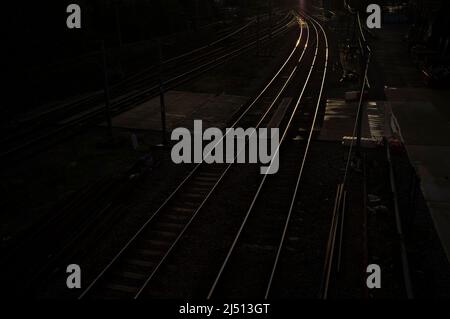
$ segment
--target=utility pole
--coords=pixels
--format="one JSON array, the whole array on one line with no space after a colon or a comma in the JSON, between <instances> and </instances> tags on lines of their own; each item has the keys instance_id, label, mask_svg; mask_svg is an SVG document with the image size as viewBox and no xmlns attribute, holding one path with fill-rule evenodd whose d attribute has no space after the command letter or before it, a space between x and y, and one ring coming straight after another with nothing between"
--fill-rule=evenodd
<instances>
[{"instance_id":1,"label":"utility pole","mask_svg":"<svg viewBox=\"0 0 450 319\"><path fill-rule=\"evenodd\" d=\"M161 116L162 130L162 146L166 146L167 145L166 122L166 112L165 101L164 90L163 75L162 77L163 71L163 62L162 43L160 37L158 40L158 45L159 67L159 81L160 103Z\"/></svg>"},{"instance_id":2,"label":"utility pole","mask_svg":"<svg viewBox=\"0 0 450 319\"><path fill-rule=\"evenodd\" d=\"M102 39L101 44L103 65L104 81L104 86L105 108L105 114L107 123L108 131L108 135L111 140L113 136L112 131L112 123L110 109L110 101L109 80L108 78L107 59L105 44L105 41L103 40Z\"/></svg>"}]
</instances>

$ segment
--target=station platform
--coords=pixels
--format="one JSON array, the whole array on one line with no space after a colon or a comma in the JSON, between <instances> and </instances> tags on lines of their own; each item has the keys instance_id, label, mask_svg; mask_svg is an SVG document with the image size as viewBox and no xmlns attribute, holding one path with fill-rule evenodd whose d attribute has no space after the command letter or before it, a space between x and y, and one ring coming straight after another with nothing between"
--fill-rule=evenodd
<instances>
[{"instance_id":1,"label":"station platform","mask_svg":"<svg viewBox=\"0 0 450 319\"><path fill-rule=\"evenodd\" d=\"M431 90L414 88L386 88L385 93L392 111L392 117L407 151L409 159L420 179L420 185L436 229L448 258L450 262L450 121L435 105L430 98ZM440 93L434 91L434 95Z\"/></svg>"},{"instance_id":2,"label":"station platform","mask_svg":"<svg viewBox=\"0 0 450 319\"><path fill-rule=\"evenodd\" d=\"M203 120L203 128L213 127L225 128L228 121L241 107L247 101L247 97L222 94L218 95L206 93L197 93L182 91L170 91L165 94L166 116L166 127L169 132L176 128L181 127L189 129L193 129L193 124L194 120ZM113 118L112 123L114 127L141 130L161 130L161 120L160 97L158 96L136 107Z\"/></svg>"}]
</instances>

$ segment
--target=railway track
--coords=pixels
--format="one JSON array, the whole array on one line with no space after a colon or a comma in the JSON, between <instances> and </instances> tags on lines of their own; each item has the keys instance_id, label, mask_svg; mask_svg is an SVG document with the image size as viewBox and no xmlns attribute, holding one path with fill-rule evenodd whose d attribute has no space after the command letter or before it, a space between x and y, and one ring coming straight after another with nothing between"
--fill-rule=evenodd
<instances>
[{"instance_id":1,"label":"railway track","mask_svg":"<svg viewBox=\"0 0 450 319\"><path fill-rule=\"evenodd\" d=\"M132 187L141 172L135 172L134 165L130 170L126 169L122 175L100 180L94 185L85 191L79 193L66 204L58 208L56 213L49 214L33 228L33 232L23 238L4 254L1 266L3 274L12 274L19 270L21 276L19 294L27 293L32 294L33 286L39 285L38 283L44 281L55 272L62 269L59 265L74 255L71 251L78 251L88 240L80 237L93 237L92 232L99 232L93 229L93 225L101 223L103 228L111 224L124 208L120 205L120 200ZM28 265L22 258L33 258L35 265L34 270L18 268L13 265ZM9 279L2 278L2 282L13 290L14 283L9 283ZM61 237L61 240L54 240Z\"/></svg>"},{"instance_id":2,"label":"railway track","mask_svg":"<svg viewBox=\"0 0 450 319\"><path fill-rule=\"evenodd\" d=\"M327 34L319 21L312 16L302 12L297 20L300 27L300 33L296 43L286 60L263 90L241 110L230 127L279 127L282 133L281 144L277 151L280 156L280 171L275 175L258 176L258 169L250 165L237 168L237 164L197 164L180 184L84 290L78 299L116 298L185 297L181 291L177 296L164 285L174 279L167 279L172 267L171 260L183 251L183 245L189 235L196 236L194 225L202 215L206 214L210 203L230 196L230 193L221 193L221 188L231 180L240 180L252 195L239 205L240 209L234 221L221 220L234 225L226 227L227 235L214 241L223 241L224 250L209 257L216 260L203 265L197 272L196 278L202 281L190 295L210 299L271 298L294 297L291 292L301 288L313 293L305 296L327 299L334 273L340 266L347 194L345 190L348 162L344 180L338 187L331 217L327 243L323 245L324 254L323 273L315 269L316 275L308 264L310 251L298 231L308 227L302 217L300 195L309 192L302 184L312 140L317 132L323 109L322 100L329 66ZM92 201L105 197L108 204L97 208L94 218L89 217L79 224L82 229L92 228L96 224L103 223L107 209L124 210L109 199L120 193L113 190L124 181L99 181L99 188L90 194L82 194L69 203L66 211L78 206L83 207L83 201ZM40 276L62 260L55 260L65 254L79 238L75 237L67 243L55 248L56 256L49 259L35 276ZM81 217L73 214L66 221L60 221L65 217L62 213L31 237L38 238L43 232L59 223L74 223ZM52 238L45 238L35 244L47 247ZM366 73L362 86L369 85ZM303 273L303 277L295 278L296 273ZM118 188L128 188L128 182ZM309 273L312 279L304 282ZM406 270L405 281L410 280ZM246 181L247 176L253 176L251 180ZM146 91L141 86L138 91ZM33 254L27 252L27 258Z\"/></svg>"},{"instance_id":3,"label":"railway track","mask_svg":"<svg viewBox=\"0 0 450 319\"><path fill-rule=\"evenodd\" d=\"M230 34L206 46L166 61L160 66L155 66L112 87L109 112L112 116L125 111L142 102L160 94L161 90L168 91L209 71L253 48L258 42L265 43L287 32L293 24L291 15L288 15L273 27L271 34L267 33L268 29L264 29L265 34L259 37L253 33L245 37L237 38L231 44L227 42L246 30L253 24L252 22ZM104 118L106 110L104 104L104 92L98 92L73 103L59 107L28 119L20 128L14 130L14 134L3 137L0 143L4 151L0 152L0 159L6 159L23 150L29 150L38 145L37 150L41 149L58 141L67 133L71 134L86 125L94 123ZM164 78L160 79L162 73Z\"/></svg>"},{"instance_id":4,"label":"railway track","mask_svg":"<svg viewBox=\"0 0 450 319\"><path fill-rule=\"evenodd\" d=\"M291 54L269 84L264 89L248 106L231 127L247 127L256 122L256 127L271 126L286 101L286 97L295 92L295 98L290 100L283 116L277 126L283 127L282 146L277 150L282 156L280 172L275 176L264 176L256 186L254 196L235 237L231 240L228 252L216 275L212 279L213 284L204 292L204 297L268 297L280 263L286 263L282 257L286 252L287 238L293 227L292 217L310 144L314 134L320 109L328 62L328 47L325 30L313 17L305 16L299 39ZM164 278L157 278L168 266L168 260L173 257L190 227L211 201L217 199L217 189L231 177L226 175L233 170L234 164L210 165L199 164L119 252L82 293L79 298L136 298L148 296L165 296L160 286L154 282L164 282ZM271 247L266 253L260 254L260 249L253 249L249 243L256 241L258 247ZM303 64L307 55L311 55L309 63ZM259 278L248 284L248 278ZM260 217L251 216L257 212ZM253 168L252 174L257 174Z\"/></svg>"},{"instance_id":5,"label":"railway track","mask_svg":"<svg viewBox=\"0 0 450 319\"><path fill-rule=\"evenodd\" d=\"M276 297L283 278L278 278L278 268L291 272L300 271L289 267L289 256L293 247L292 238L300 221L296 218L296 201L301 188L302 175L318 120L328 63L328 46L325 32L320 24L312 17L305 15L302 21L299 17L300 33L298 39L287 59L260 93L246 105L230 127L280 127L282 134L282 145L277 151L281 154L280 172L273 176L266 175L260 180L259 169L252 166L237 168L237 164L198 164L147 221L84 290L78 298L134 298L165 295L159 288L155 289L155 282L164 281L164 269L170 267L169 262L200 215L205 214L208 203L221 197L220 188L237 174L256 176L257 184L249 187L254 196L248 199L241 221L235 236L223 241L228 247L218 260L218 267L209 269L215 274L207 276L201 295L208 298L231 297ZM73 247L68 244L55 250L50 262L42 267L37 277L58 265L62 261L57 259ZM82 228L89 228L105 216L101 213L111 208L99 209L98 218L85 218ZM105 188L109 188L110 183L106 181ZM81 201L75 201L74 205L80 205ZM75 237L70 244L77 242ZM117 210L124 209L118 205Z\"/></svg>"},{"instance_id":6,"label":"railway track","mask_svg":"<svg viewBox=\"0 0 450 319\"><path fill-rule=\"evenodd\" d=\"M151 168L151 163L145 163L139 161L127 163L120 172L112 175L105 176L78 192L43 216L22 236L17 236L9 246L2 249L2 258L0 262L0 281L3 287L15 295L33 295L36 289L44 283L56 272L63 269L65 264L69 264L71 259L79 252L87 248L89 242L101 237L105 229L114 224L124 210L124 204L123 199L130 195L131 191L136 184ZM33 260L33 267L28 263ZM100 223L103 227L97 227Z\"/></svg>"},{"instance_id":7,"label":"railway track","mask_svg":"<svg viewBox=\"0 0 450 319\"><path fill-rule=\"evenodd\" d=\"M234 164L219 164L207 165L203 163L197 165L186 178L142 227L119 252L115 257L91 283L79 298L114 297L122 297L137 298L143 292L174 249L179 243L191 224L202 211L204 205L216 195L216 190L227 176ZM247 105L243 111L230 127L264 127L268 124L280 105L282 95L292 80L296 71L298 62L303 58L306 49L304 32L302 27L299 38L287 59L262 91Z\"/></svg>"},{"instance_id":8,"label":"railway track","mask_svg":"<svg viewBox=\"0 0 450 319\"><path fill-rule=\"evenodd\" d=\"M296 212L297 197L301 189L302 177L310 146L316 127L328 66L328 43L326 34L321 25L314 18L308 17L314 29L315 39L312 45L314 51L308 73L284 131L280 148L281 160L279 173L273 176L265 176L262 180L234 239L209 291L207 298L269 298L273 294L277 297L277 292L273 292L273 285L277 278L277 272L278 268L288 269L285 264L287 259L281 257L291 254L296 248L296 237L292 235L296 228L294 216ZM313 98L307 101L303 101L305 94ZM289 269L291 274L302 269ZM286 287L290 283L286 282L282 285Z\"/></svg>"}]
</instances>

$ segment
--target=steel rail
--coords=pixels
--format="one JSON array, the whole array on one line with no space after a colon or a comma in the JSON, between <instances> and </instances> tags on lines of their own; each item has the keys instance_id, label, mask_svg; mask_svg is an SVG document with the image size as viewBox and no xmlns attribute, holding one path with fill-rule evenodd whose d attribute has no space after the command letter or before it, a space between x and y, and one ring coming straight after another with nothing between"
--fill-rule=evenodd
<instances>
[{"instance_id":1,"label":"steel rail","mask_svg":"<svg viewBox=\"0 0 450 319\"><path fill-rule=\"evenodd\" d=\"M341 202L344 195L344 185L340 183L337 187L335 202L333 209L331 225L328 239L323 272L322 285L320 293L320 297L324 300L328 298L328 292L330 283L335 247L338 226L340 218L340 212Z\"/></svg>"},{"instance_id":2,"label":"steel rail","mask_svg":"<svg viewBox=\"0 0 450 319\"><path fill-rule=\"evenodd\" d=\"M267 178L265 174L259 186L247 212L235 237L233 242L230 247L228 252L211 287L207 296L207 300L211 299L224 271L227 266L232 255L248 220L251 214L265 182ZM280 143L275 152L275 157L279 152L280 148L287 135L289 129L292 123L293 118L296 113L310 79L313 70L315 66L315 63L317 56L319 44L319 36L318 31L314 23L312 23L315 30L316 38L317 38L314 57L307 77L299 97L289 119L289 120L281 138ZM313 130L314 126L310 129ZM318 106L320 102L320 98L318 104Z\"/></svg>"},{"instance_id":3,"label":"steel rail","mask_svg":"<svg viewBox=\"0 0 450 319\"><path fill-rule=\"evenodd\" d=\"M138 298L147 286L151 279L152 279L172 250L181 238L185 232L214 191L215 189L225 176L233 165L233 163L230 163L222 174L219 179L207 195L207 196L201 204L196 210L194 214L185 226L182 231L173 243L172 245L157 265L137 294L134 298ZM271 110L279 100L281 96L285 90L287 86L291 81L297 69L297 66L295 66L286 80L282 87L277 94L271 104L266 110L255 127L255 131L248 137L250 139L252 135L256 132L256 129L260 127L263 121L267 116ZM307 45L305 45L300 58L299 62L301 61L306 50ZM236 155L234 159L238 157L245 148L245 147L239 150ZM297 42L296 46L297 48L300 42L303 29L301 29L301 34L299 39ZM307 41L308 44L309 36L309 29L307 28L308 32ZM214 145L213 149L220 143L222 138L218 143ZM210 152L206 155L208 156L212 153Z\"/></svg>"},{"instance_id":4,"label":"steel rail","mask_svg":"<svg viewBox=\"0 0 450 319\"><path fill-rule=\"evenodd\" d=\"M326 52L324 70L321 86L315 112L313 121L309 135L306 150L305 150L293 195L283 231L277 253L272 270L265 294L265 299L268 299L270 291L277 268L285 240L291 218L293 211L296 199L300 190L300 184L303 174L304 168L308 154L317 117L326 77L327 73L328 63L328 41L326 33L321 24L316 20L310 16L308 17L317 24L320 28L325 40L326 46Z\"/></svg>"},{"instance_id":5,"label":"steel rail","mask_svg":"<svg viewBox=\"0 0 450 319\"><path fill-rule=\"evenodd\" d=\"M146 228L159 214L182 188L194 175L205 162L205 157L202 162L196 165L159 207L123 247L116 255L103 269L77 299L82 299L95 285L130 246ZM300 45L303 29L301 29L300 36L291 52L286 60L269 82L247 107L241 115L235 120L231 126L233 129L248 112L252 109L282 72ZM213 186L206 199L199 205L203 206L206 201L215 189L223 177L223 173L218 182ZM148 283L151 278L146 280L145 286L141 288L135 296L135 298L138 298L142 291ZM226 133L217 143L216 146L225 138L228 133L228 129ZM206 155L206 158L210 156L213 149ZM168 249L172 250L176 243L175 243ZM157 272L153 271L150 277L152 277ZM181 236L177 236L176 242L178 242ZM224 173L232 166L230 164ZM168 254L166 253L163 258L165 259ZM198 213L199 209L198 208L194 215ZM192 219L187 223L191 224ZM270 107L273 107L274 103L272 103ZM160 261L158 269L162 263ZM182 230L184 232L187 227Z\"/></svg>"}]
</instances>

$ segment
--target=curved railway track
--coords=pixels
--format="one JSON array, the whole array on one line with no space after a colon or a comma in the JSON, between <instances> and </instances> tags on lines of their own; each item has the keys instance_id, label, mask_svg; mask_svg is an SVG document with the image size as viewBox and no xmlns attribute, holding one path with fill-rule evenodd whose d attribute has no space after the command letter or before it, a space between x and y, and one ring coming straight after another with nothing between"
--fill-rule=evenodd
<instances>
[{"instance_id":1,"label":"curved railway track","mask_svg":"<svg viewBox=\"0 0 450 319\"><path fill-rule=\"evenodd\" d=\"M207 298L268 298L271 294L279 263L284 261L280 258L286 251L286 246L290 244L288 234L293 231L292 218L298 194L301 190L301 183L306 160L315 129L328 67L328 43L326 33L320 24L313 17L308 17L314 29L315 37L313 58L307 76L284 131L280 148L282 153L279 173L273 176L264 176L234 239L209 291ZM314 89L318 92L311 101L303 102L305 91ZM304 129L306 144L302 142L302 136L296 132L299 128ZM313 71L318 72L312 77ZM304 115L309 112L309 116Z\"/></svg>"},{"instance_id":2,"label":"curved railway track","mask_svg":"<svg viewBox=\"0 0 450 319\"><path fill-rule=\"evenodd\" d=\"M220 164L208 165L203 163L197 165L161 206L121 250L115 257L93 281L79 298L94 297L126 296L137 298L142 293L179 242L193 221L202 210L203 206L215 195L215 190L224 179L234 164ZM302 27L298 40L287 59L262 91L248 104L243 112L230 127L265 127L281 101L282 94L290 83L296 71L298 61L302 59L307 46L301 46L306 41Z\"/></svg>"},{"instance_id":3,"label":"curved railway track","mask_svg":"<svg viewBox=\"0 0 450 319\"><path fill-rule=\"evenodd\" d=\"M281 257L285 251L287 236L291 229L293 209L300 188L304 167L311 141L315 132L328 65L328 45L325 31L315 19L305 14L298 41L288 58L265 88L247 107L231 127L269 127L276 113L280 111L281 99L294 95L279 125L282 129L282 146L277 150L281 155L280 172L274 176L265 175L252 189L254 195L248 202L249 206L235 236L229 242L229 250L213 278L209 275L204 277L214 279L207 291L203 291L204 297L269 297L279 264L285 262ZM78 298L113 298L120 297L137 298L151 295L155 282L163 280L158 277L168 265L168 260L173 257L194 222L203 214L208 203L218 198L218 190L227 179L237 164L206 165L202 163L197 165L160 207L95 278ZM258 241L258 246L271 246L267 254L260 254L258 250L248 249L248 242ZM244 176L243 169L249 170L255 175L256 169L247 167L238 169ZM257 283L246 283L246 278L259 278ZM249 272L253 272L252 276L246 276ZM259 218L254 217L256 210ZM306 94L314 97L305 98ZM265 230L261 237L261 229Z\"/></svg>"},{"instance_id":4,"label":"curved railway track","mask_svg":"<svg viewBox=\"0 0 450 319\"><path fill-rule=\"evenodd\" d=\"M345 186L352 146L349 154L343 182L338 187L328 233L318 234L323 245L323 273L309 265L311 252L300 231L309 227L302 217L300 194L311 193L304 185L304 176L312 142L317 131L323 110L323 98L329 66L329 50L327 34L320 22L309 14L301 11L295 18L300 27L298 38L287 58L260 93L245 105L229 127L255 128L280 127L282 141L276 152L280 157L280 171L274 175L259 175L259 169L251 165L197 163L177 187L139 229L93 279L80 295L78 299L117 298L147 298L199 297L209 299L273 298L298 297L289 293L298 289L308 290L308 297L327 299L335 267L340 265L346 196ZM233 36L248 27L248 25L209 45L165 62L165 67L179 68L178 64L193 59L186 65L193 68L180 75L175 75L164 83L166 89L170 88L170 82L185 81L204 69L208 70L252 47L256 42L238 42L226 53L219 47L203 54L195 55ZM203 240L221 242L219 251L205 253L208 257L191 268L196 270L184 285L173 286L173 282L186 279L186 273L170 279L174 271L172 262L185 252L186 242L194 237ZM119 112L158 92L158 86L148 88L148 83L158 81L157 75L141 73L119 88L118 99L114 102L115 112ZM98 207L98 217L83 220L82 229L102 225L107 209L124 210L119 204L115 208L109 198L121 192L115 190L119 183L124 190L134 181L99 181L101 187L93 195L106 198L107 207ZM232 186L240 183L248 195L233 207L233 216L229 217L224 213L215 214L215 226L198 220L211 213L212 202L222 202L231 195L238 198ZM91 110L67 120L56 131L83 124L98 117L103 110L100 105L98 110ZM61 215L47 223L39 233L31 236L36 238L68 216ZM207 225L213 229L225 228L220 232L209 231L207 238L198 231ZM274 35L284 33L288 27L284 23L274 30ZM82 205L82 200L90 194L75 199L68 207ZM45 272L56 264L56 255L50 266L43 265L41 272ZM315 253L316 265L322 262L322 254ZM368 82L366 67L362 91ZM409 276L406 268L405 281L408 289ZM80 221L76 214L71 214L72 221ZM68 246L64 245L59 253L63 255ZM70 241L73 249L77 238ZM207 57L213 60L202 64ZM363 33L361 45L366 42ZM300 272L304 277L294 277ZM311 280L304 280L310 274Z\"/></svg>"}]
</instances>

